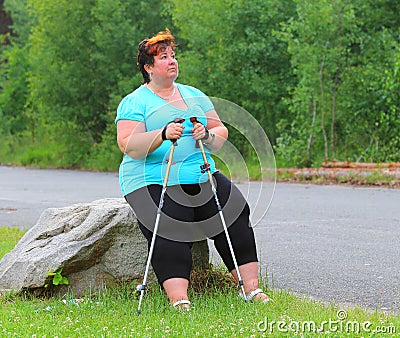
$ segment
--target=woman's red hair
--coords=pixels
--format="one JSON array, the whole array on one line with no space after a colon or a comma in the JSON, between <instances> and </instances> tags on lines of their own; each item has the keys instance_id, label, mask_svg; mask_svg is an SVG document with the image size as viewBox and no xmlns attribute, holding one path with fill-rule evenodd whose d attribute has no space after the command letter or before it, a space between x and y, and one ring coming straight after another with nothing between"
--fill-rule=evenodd
<instances>
[{"instance_id":1,"label":"woman's red hair","mask_svg":"<svg viewBox=\"0 0 400 338\"><path fill-rule=\"evenodd\" d=\"M150 82L149 76L147 72L144 68L145 65L154 65L154 56L158 55L162 51L169 46L174 50L177 45L174 37L167 27L165 31L161 31L151 38L145 39L139 43L137 58L137 65L142 74L144 83Z\"/></svg>"}]
</instances>

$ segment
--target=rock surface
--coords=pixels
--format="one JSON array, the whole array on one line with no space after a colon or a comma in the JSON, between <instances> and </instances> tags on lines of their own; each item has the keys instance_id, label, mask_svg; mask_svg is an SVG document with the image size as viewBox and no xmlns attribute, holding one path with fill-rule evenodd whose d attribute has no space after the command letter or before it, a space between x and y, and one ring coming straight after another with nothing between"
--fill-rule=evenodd
<instances>
[{"instance_id":1,"label":"rock surface","mask_svg":"<svg viewBox=\"0 0 400 338\"><path fill-rule=\"evenodd\" d=\"M48 275L49 271L57 271L62 268L62 275L68 278L69 283L68 290L78 297L91 290L96 291L115 282L139 279L138 284L142 282L147 256L147 242L141 233L136 219L129 205L121 198L99 199L91 203L76 204L68 207L47 209L43 212L35 226L28 231L11 252L4 256L0 263L0 289L18 292L28 289L33 290L42 289L47 284L51 284L52 280ZM196 243L193 247L194 267L203 268L207 266L209 259L209 251L207 241ZM154 280L154 274L151 270L149 281Z\"/></svg>"}]
</instances>

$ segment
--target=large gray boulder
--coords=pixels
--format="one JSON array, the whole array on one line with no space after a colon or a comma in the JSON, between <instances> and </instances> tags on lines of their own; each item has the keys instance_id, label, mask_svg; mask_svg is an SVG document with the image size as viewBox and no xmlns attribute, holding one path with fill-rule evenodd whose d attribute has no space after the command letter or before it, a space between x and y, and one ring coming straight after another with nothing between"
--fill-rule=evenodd
<instances>
[{"instance_id":1,"label":"large gray boulder","mask_svg":"<svg viewBox=\"0 0 400 338\"><path fill-rule=\"evenodd\" d=\"M129 205L121 198L100 199L91 203L76 204L65 208L51 208L44 211L40 217L36 225L27 232L12 251L3 257L0 263L0 290L10 290L17 292L28 289L33 290L42 290L46 284L52 285L52 279L48 275L49 271L56 271L62 268L62 273L69 281L69 291L79 297L90 290L94 291L116 282L138 279L138 285L142 282L147 256L147 243L139 229L137 221ZM204 268L208 265L209 257L209 251L207 242L203 241L195 244L193 248L193 259L195 268ZM154 281L154 274L151 270L149 281Z\"/></svg>"}]
</instances>

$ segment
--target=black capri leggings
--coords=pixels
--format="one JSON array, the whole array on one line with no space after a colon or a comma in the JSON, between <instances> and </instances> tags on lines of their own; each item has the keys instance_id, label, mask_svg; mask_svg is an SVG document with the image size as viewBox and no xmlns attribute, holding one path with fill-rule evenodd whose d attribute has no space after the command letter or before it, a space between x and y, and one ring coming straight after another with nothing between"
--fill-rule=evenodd
<instances>
[{"instance_id":1,"label":"black capri leggings","mask_svg":"<svg viewBox=\"0 0 400 338\"><path fill-rule=\"evenodd\" d=\"M208 238L214 241L215 247L229 271L234 270L234 265L227 240L217 208L210 183L190 184L167 187L151 263L160 285L167 279L180 277L189 280L192 266L192 258L191 249L193 242ZM213 176L219 199L237 261L239 266L247 263L258 262L254 234L249 219L250 210L246 201L236 186L220 172L215 172ZM146 238L150 247L162 186L158 185L149 185L124 196L132 208L138 220L140 229Z\"/></svg>"}]
</instances>

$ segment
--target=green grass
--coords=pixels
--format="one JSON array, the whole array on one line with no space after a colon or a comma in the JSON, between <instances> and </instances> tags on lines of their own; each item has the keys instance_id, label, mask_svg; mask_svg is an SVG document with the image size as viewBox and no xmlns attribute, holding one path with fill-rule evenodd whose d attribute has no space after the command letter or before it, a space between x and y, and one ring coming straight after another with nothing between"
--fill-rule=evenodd
<instances>
[{"instance_id":1,"label":"green grass","mask_svg":"<svg viewBox=\"0 0 400 338\"><path fill-rule=\"evenodd\" d=\"M374 172L375 173L359 172L351 172L347 175L333 177L329 176L314 176L311 174L304 174L299 168L296 173L288 169L282 168L277 171L277 182L313 183L316 184L348 184L362 186L373 186L396 187L400 187L400 180L394 176L390 176L384 173Z\"/></svg>"},{"instance_id":2,"label":"green grass","mask_svg":"<svg viewBox=\"0 0 400 338\"><path fill-rule=\"evenodd\" d=\"M275 301L266 305L258 303L244 303L238 296L238 291L233 288L209 289L198 292L193 288L189 291L193 309L189 312L177 312L169 304L164 293L156 287L146 293L142 305L142 315L136 315L138 300L134 292L134 285L126 284L106 289L102 293L88 294L80 304L66 296L66 305L60 297L36 298L27 293L17 295L4 293L0 298L0 337L261 337L265 336L282 337L314 337L320 335L331 337L385 337L396 336L400 331L400 318L392 314L368 311L358 308L345 308L335 305L329 305L303 298L281 290L268 290L270 295ZM9 233L15 231L0 229L0 242L2 247L7 241ZM341 322L337 317L342 314L346 316ZM321 329L321 333L316 333L317 329Z\"/></svg>"},{"instance_id":3,"label":"green grass","mask_svg":"<svg viewBox=\"0 0 400 338\"><path fill-rule=\"evenodd\" d=\"M260 163L254 160L247 160L246 163L236 162L232 160L230 161L229 165L218 158L219 157L214 156L215 163L218 170L231 179L238 182L243 181L251 180L258 181L262 180L267 181L275 181L275 169L272 162L264 167L263 169Z\"/></svg>"},{"instance_id":4,"label":"green grass","mask_svg":"<svg viewBox=\"0 0 400 338\"><path fill-rule=\"evenodd\" d=\"M17 228L1 228L0 226L0 257L1 259L4 255L12 250L20 239L23 236L24 232Z\"/></svg>"}]
</instances>

